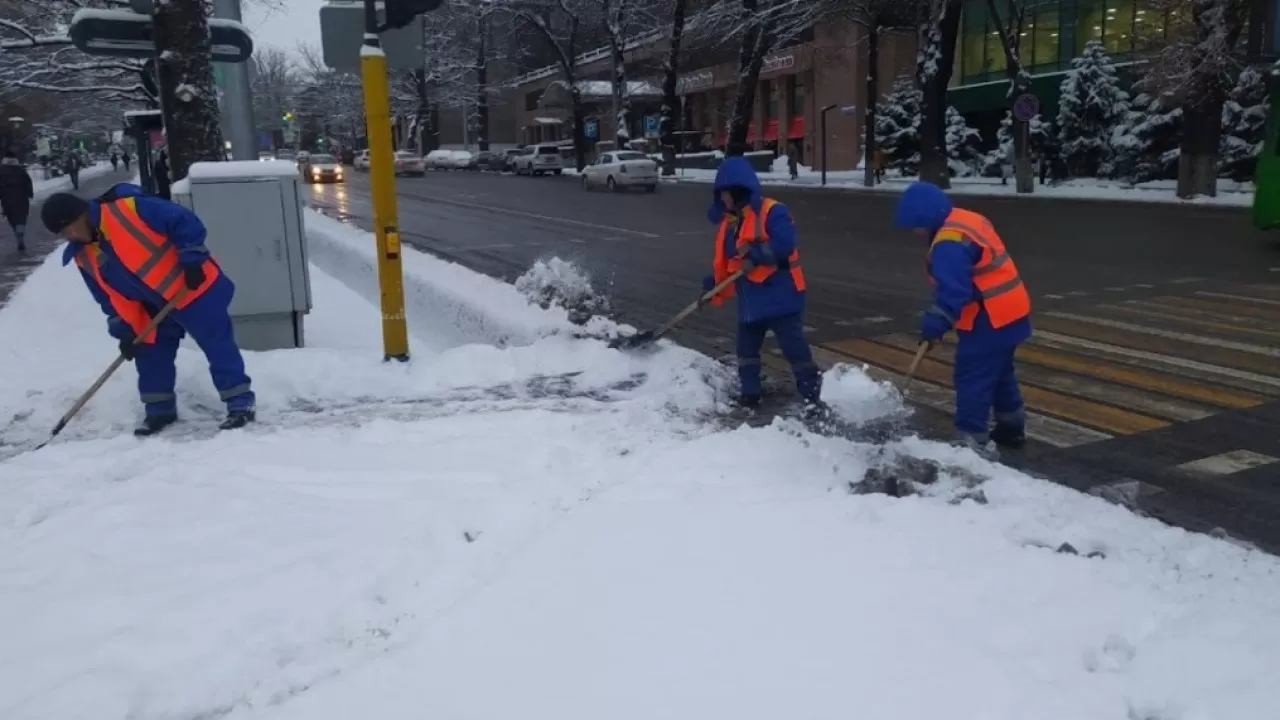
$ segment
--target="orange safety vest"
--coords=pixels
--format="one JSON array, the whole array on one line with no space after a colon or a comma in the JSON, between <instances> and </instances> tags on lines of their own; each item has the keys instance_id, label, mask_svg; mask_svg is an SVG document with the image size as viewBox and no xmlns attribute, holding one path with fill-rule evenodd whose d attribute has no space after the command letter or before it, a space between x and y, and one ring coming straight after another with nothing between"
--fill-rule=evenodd
<instances>
[{"instance_id":1,"label":"orange safety vest","mask_svg":"<svg viewBox=\"0 0 1280 720\"><path fill-rule=\"evenodd\" d=\"M749 205L742 210L740 220L731 213L726 213L722 220L717 234L713 264L714 282L718 285L743 267L742 254L749 245L757 241L768 242L766 221L770 209L776 205L777 201L765 197L758 213ZM787 259L790 273L797 291L806 291L805 277L800 266L798 250L793 250ZM775 266L757 266L744 275L749 282L763 283L779 269ZM724 251L726 238L739 222L744 226L738 234L735 247L737 252L733 257L726 256ZM725 299L736 295L734 286L730 285L710 301L715 305L721 305Z\"/></svg>"},{"instance_id":2,"label":"orange safety vest","mask_svg":"<svg viewBox=\"0 0 1280 720\"><path fill-rule=\"evenodd\" d=\"M164 234L155 231L143 221L137 212L134 197L125 197L100 203L99 243L108 245L124 267L167 301L173 301L185 287L183 268L179 262L177 250ZM92 277L107 296L117 315L131 326L136 335L141 333L152 319L144 304L124 296L111 287L102 276L103 249L96 244L86 244L76 252L75 259L78 266ZM221 273L217 265L211 258L204 261L205 280L198 288L186 292L175 304L176 309L184 308L207 291ZM139 340L145 343L155 342L155 330Z\"/></svg>"},{"instance_id":3,"label":"orange safety vest","mask_svg":"<svg viewBox=\"0 0 1280 720\"><path fill-rule=\"evenodd\" d=\"M976 244L982 248L982 254L973 269L973 282L982 300L968 303L963 308L954 326L960 330L971 330L980 309L985 307L993 328L1000 328L1030 315L1031 309L1030 297L1004 244L988 219L978 213L954 208L930 244L930 252L939 242L959 242L963 244Z\"/></svg>"}]
</instances>

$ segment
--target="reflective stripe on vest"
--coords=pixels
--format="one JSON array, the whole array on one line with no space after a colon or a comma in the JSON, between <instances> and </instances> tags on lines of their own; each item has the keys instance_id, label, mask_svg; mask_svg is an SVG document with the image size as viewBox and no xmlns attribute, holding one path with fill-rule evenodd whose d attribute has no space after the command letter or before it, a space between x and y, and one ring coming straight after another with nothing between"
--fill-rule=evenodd
<instances>
[{"instance_id":1,"label":"reflective stripe on vest","mask_svg":"<svg viewBox=\"0 0 1280 720\"><path fill-rule=\"evenodd\" d=\"M101 203L99 229L104 239L120 262L146 285L167 301L172 301L183 286L183 269L179 262L177 251L164 235L153 230L137 215L135 198L128 197ZM210 260L204 260L205 281L197 288L189 292L178 301L176 307L184 308L205 292L219 275L218 265Z\"/></svg>"},{"instance_id":2,"label":"reflective stripe on vest","mask_svg":"<svg viewBox=\"0 0 1280 720\"><path fill-rule=\"evenodd\" d=\"M973 284L981 301L966 303L955 323L956 329L971 330L980 309L985 307L993 329L1002 327L1030 315L1031 307L1029 295L1004 244L988 220L977 213L956 209L947 218L930 246L930 253L936 243L957 241L944 235L959 234L964 245L977 245L982 248L982 254L973 270Z\"/></svg>"},{"instance_id":3,"label":"reflective stripe on vest","mask_svg":"<svg viewBox=\"0 0 1280 720\"><path fill-rule=\"evenodd\" d=\"M90 276L107 297L116 315L130 326L135 336L139 336L152 319L143 303L125 297L114 289L103 280L100 268L102 257L102 250L95 245L85 245L75 252L75 263ZM157 331L153 330L140 340L144 343L154 343Z\"/></svg>"},{"instance_id":4,"label":"reflective stripe on vest","mask_svg":"<svg viewBox=\"0 0 1280 720\"><path fill-rule=\"evenodd\" d=\"M766 221L770 210L779 203L773 199L764 198L759 213L749 206L743 209L740 220L735 224L733 216L727 214L722 220L717 234L713 265L714 279L717 285L744 266L741 257L726 257L724 250L728 234L740 223L743 227L736 237L735 250L741 254L749 245L757 240L767 242L768 234ZM798 250L793 250L786 260L795 288L802 292L806 290L805 278L800 265ZM757 266L745 274L745 280L756 283L763 283L778 270L778 266ZM731 285L711 301L719 305L724 299L736 295L735 288Z\"/></svg>"}]
</instances>

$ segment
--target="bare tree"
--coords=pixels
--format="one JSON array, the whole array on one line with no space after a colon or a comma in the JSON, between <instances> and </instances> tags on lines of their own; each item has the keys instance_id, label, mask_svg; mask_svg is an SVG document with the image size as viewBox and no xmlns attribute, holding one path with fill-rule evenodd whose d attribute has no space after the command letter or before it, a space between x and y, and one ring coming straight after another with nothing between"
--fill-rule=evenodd
<instances>
[{"instance_id":1,"label":"bare tree","mask_svg":"<svg viewBox=\"0 0 1280 720\"><path fill-rule=\"evenodd\" d=\"M185 178L191 164L201 161L220 161L225 159L211 60L211 43L208 19L204 0L169 0L155 4L153 14L153 35L158 53L157 68L167 142L171 178L178 180Z\"/></svg>"},{"instance_id":2,"label":"bare tree","mask_svg":"<svg viewBox=\"0 0 1280 720\"><path fill-rule=\"evenodd\" d=\"M255 126L262 130L275 130L282 127L284 115L293 109L301 82L299 70L293 56L275 48L267 46L256 49L252 59L255 71L252 83L252 101Z\"/></svg>"},{"instance_id":3,"label":"bare tree","mask_svg":"<svg viewBox=\"0 0 1280 720\"><path fill-rule=\"evenodd\" d=\"M687 0L675 0L672 10L672 18L667 56L664 64L663 99L661 108L660 131L663 159L662 175L673 176L676 169L676 147L675 140L676 114L680 101L677 93L678 73L682 39L684 34Z\"/></svg>"},{"instance_id":4,"label":"bare tree","mask_svg":"<svg viewBox=\"0 0 1280 720\"><path fill-rule=\"evenodd\" d=\"M334 71L325 64L321 53L314 45L298 44L299 64L299 87L295 100L295 109L304 116L319 123L321 134L332 128L339 128L349 131L353 141L364 121L363 95L361 81L357 75ZM403 102L404 78L399 76L391 78L391 94L394 107L398 97Z\"/></svg>"},{"instance_id":5,"label":"bare tree","mask_svg":"<svg viewBox=\"0 0 1280 720\"><path fill-rule=\"evenodd\" d=\"M1005 11L1002 17L997 6L997 0L986 0L986 4L1002 46L1006 61L1006 73L1010 82L1007 98L1011 105L1021 96L1031 92L1031 77L1022 64L1020 52L1020 42L1023 32L1026 4L1025 0L1005 0ZM1035 190L1030 157L1029 124L1014 113L1011 128L1014 141L1014 163L1015 189L1017 193L1031 193Z\"/></svg>"},{"instance_id":6,"label":"bare tree","mask_svg":"<svg viewBox=\"0 0 1280 720\"><path fill-rule=\"evenodd\" d=\"M87 56L73 46L65 30L78 10L111 9L127 6L127 0L10 0L0 23L0 97L26 90L65 94L78 93L94 93L110 99L141 101L153 100L145 91L141 81L141 61Z\"/></svg>"},{"instance_id":7,"label":"bare tree","mask_svg":"<svg viewBox=\"0 0 1280 720\"><path fill-rule=\"evenodd\" d=\"M947 90L952 74L963 0L926 0L920 7L918 35L917 78L923 94L920 130L920 161L919 177L944 188L950 188L950 170L947 157L945 116L947 105Z\"/></svg>"},{"instance_id":8,"label":"bare tree","mask_svg":"<svg viewBox=\"0 0 1280 720\"><path fill-rule=\"evenodd\" d=\"M1166 12L1167 43L1154 57L1143 82L1156 92L1173 97L1180 103L1183 111L1183 123L1178 171L1177 194L1185 199L1200 195L1216 196L1217 166L1221 135L1222 108L1234 80L1234 71L1239 68L1236 52L1251 5L1250 0L1162 0L1154 9Z\"/></svg>"}]
</instances>

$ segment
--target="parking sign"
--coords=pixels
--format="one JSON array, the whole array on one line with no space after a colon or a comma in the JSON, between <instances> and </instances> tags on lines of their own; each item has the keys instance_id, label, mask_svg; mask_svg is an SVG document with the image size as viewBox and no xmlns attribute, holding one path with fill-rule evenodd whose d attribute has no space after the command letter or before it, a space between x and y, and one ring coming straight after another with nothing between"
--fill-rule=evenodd
<instances>
[{"instance_id":1,"label":"parking sign","mask_svg":"<svg viewBox=\"0 0 1280 720\"><path fill-rule=\"evenodd\" d=\"M649 115L644 117L644 127L645 135L651 137L655 137L659 134L660 120L660 116L656 115Z\"/></svg>"},{"instance_id":2,"label":"parking sign","mask_svg":"<svg viewBox=\"0 0 1280 720\"><path fill-rule=\"evenodd\" d=\"M598 139L598 121L594 119L589 119L585 121L583 128L584 130L584 136L588 139Z\"/></svg>"}]
</instances>

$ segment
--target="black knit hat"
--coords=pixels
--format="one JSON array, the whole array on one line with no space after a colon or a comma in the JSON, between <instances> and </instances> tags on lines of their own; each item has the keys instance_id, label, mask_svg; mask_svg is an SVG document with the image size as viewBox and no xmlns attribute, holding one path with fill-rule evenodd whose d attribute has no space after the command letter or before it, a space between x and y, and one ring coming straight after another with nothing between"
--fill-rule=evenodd
<instances>
[{"instance_id":1,"label":"black knit hat","mask_svg":"<svg viewBox=\"0 0 1280 720\"><path fill-rule=\"evenodd\" d=\"M55 234L61 233L65 228L89 211L89 205L87 201L70 193L60 192L49 197L43 204L41 211L41 218L43 223L49 231Z\"/></svg>"}]
</instances>

